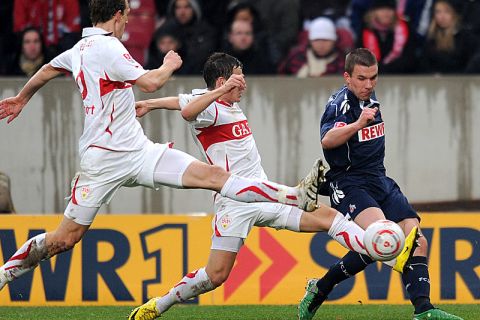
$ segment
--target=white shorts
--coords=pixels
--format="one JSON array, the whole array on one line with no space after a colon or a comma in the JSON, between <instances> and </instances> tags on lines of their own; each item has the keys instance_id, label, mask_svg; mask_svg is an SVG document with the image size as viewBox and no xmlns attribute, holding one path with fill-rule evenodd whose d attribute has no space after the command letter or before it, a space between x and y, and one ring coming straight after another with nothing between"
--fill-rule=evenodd
<instances>
[{"instance_id":1,"label":"white shorts","mask_svg":"<svg viewBox=\"0 0 480 320\"><path fill-rule=\"evenodd\" d=\"M94 147L88 148L80 162L81 171L72 179L72 187L71 200L73 204L86 207L99 207L104 203L108 203L119 188L123 186L130 187L141 186L156 188L162 184L182 188L182 175L190 163L197 159L183 152L169 148L169 144L157 144L149 141L143 150L132 152L114 152Z\"/></svg>"},{"instance_id":2,"label":"white shorts","mask_svg":"<svg viewBox=\"0 0 480 320\"><path fill-rule=\"evenodd\" d=\"M299 232L300 228L300 219L303 211L297 207L276 203L243 203L223 198L215 203L215 216L212 222L213 231L212 244L212 249L217 249L238 252L226 248L222 248L218 245L219 241L214 238L233 237L245 239L253 226L264 227L269 227L277 229L284 229Z\"/></svg>"}]
</instances>

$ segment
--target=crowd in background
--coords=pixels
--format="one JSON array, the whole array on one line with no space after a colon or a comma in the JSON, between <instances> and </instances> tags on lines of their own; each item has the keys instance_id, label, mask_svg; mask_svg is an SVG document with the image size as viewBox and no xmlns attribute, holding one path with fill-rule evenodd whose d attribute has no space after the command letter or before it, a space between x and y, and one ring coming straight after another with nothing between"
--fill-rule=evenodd
<instances>
[{"instance_id":1,"label":"crowd in background","mask_svg":"<svg viewBox=\"0 0 480 320\"><path fill-rule=\"evenodd\" d=\"M380 72L384 74L447 74L480 73L480 18L480 0L130 0L129 22L122 41L134 58L148 69L159 68L167 51L174 50L180 54L184 62L177 75L200 75L206 58L214 51L223 51L235 56L244 64L244 73L251 75L267 75L276 74L312 77L343 73L345 54L355 47L368 47L378 59ZM88 11L88 0L2 0L0 6L0 76L30 76L53 57L73 46L81 38L81 28L91 26Z\"/></svg>"}]
</instances>

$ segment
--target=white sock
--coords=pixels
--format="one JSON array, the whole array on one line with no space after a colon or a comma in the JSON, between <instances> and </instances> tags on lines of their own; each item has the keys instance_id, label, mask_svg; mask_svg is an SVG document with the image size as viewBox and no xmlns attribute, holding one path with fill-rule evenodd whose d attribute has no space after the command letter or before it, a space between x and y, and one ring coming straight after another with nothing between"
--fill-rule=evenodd
<instances>
[{"instance_id":1,"label":"white sock","mask_svg":"<svg viewBox=\"0 0 480 320\"><path fill-rule=\"evenodd\" d=\"M188 274L165 295L157 299L156 306L159 312L162 313L168 310L174 304L186 301L191 298L195 297L206 292L208 292L214 289L214 287L210 279L205 271L205 268L201 268Z\"/></svg>"},{"instance_id":2,"label":"white sock","mask_svg":"<svg viewBox=\"0 0 480 320\"><path fill-rule=\"evenodd\" d=\"M329 230L328 231L328 235L338 242L343 246L348 249L362 254L368 255L363 244L363 238L365 231L359 226L356 223L345 218L341 213L337 212L334 220Z\"/></svg>"},{"instance_id":3,"label":"white sock","mask_svg":"<svg viewBox=\"0 0 480 320\"><path fill-rule=\"evenodd\" d=\"M43 233L30 239L19 249L16 252L1 268L5 273L6 276L9 281L19 277L29 271L35 268L38 264L41 261L48 258L48 251L45 242L46 233Z\"/></svg>"},{"instance_id":4,"label":"white sock","mask_svg":"<svg viewBox=\"0 0 480 320\"><path fill-rule=\"evenodd\" d=\"M298 192L297 188L287 186L264 180L258 180L246 178L235 175L232 174L226 182L220 192L222 196L225 196L234 200L245 202L279 202L289 205L298 206Z\"/></svg>"}]
</instances>

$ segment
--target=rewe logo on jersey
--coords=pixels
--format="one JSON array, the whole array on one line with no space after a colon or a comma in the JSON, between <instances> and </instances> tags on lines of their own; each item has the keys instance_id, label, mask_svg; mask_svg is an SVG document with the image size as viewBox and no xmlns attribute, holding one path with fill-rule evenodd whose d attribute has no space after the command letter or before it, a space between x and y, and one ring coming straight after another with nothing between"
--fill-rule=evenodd
<instances>
[{"instance_id":1,"label":"rewe logo on jersey","mask_svg":"<svg viewBox=\"0 0 480 320\"><path fill-rule=\"evenodd\" d=\"M359 142L362 142L371 140L379 138L384 136L385 134L384 126L384 122L382 122L372 126L366 127L358 131L358 136Z\"/></svg>"}]
</instances>

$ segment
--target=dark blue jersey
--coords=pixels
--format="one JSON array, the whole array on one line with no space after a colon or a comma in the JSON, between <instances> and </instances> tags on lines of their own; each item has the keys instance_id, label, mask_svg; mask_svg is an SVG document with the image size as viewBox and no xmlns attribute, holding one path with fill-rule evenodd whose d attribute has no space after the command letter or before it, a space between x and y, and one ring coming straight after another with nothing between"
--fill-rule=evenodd
<instances>
[{"instance_id":1,"label":"dark blue jersey","mask_svg":"<svg viewBox=\"0 0 480 320\"><path fill-rule=\"evenodd\" d=\"M385 175L384 159L385 155L385 148L384 125L379 108L374 120L366 127L360 130L349 139L345 144L333 149L323 149L326 160L331 168L328 174L328 178L332 180L345 176L359 176L366 175L381 176ZM359 118L363 108L381 107L376 98L374 93L369 101L361 101L345 86L330 97L321 120L320 131L322 139L330 129L347 125L355 122Z\"/></svg>"}]
</instances>

